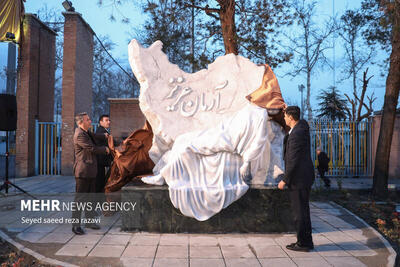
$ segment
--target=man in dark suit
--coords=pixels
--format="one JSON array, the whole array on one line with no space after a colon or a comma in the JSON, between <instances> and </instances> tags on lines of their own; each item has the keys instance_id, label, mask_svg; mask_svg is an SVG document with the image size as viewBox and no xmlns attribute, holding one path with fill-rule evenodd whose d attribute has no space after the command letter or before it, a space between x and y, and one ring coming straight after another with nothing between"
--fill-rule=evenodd
<instances>
[{"instance_id":1,"label":"man in dark suit","mask_svg":"<svg viewBox=\"0 0 400 267\"><path fill-rule=\"evenodd\" d=\"M325 171L326 173L329 169L329 164L330 160L326 153L324 151L323 152L319 146L317 149L318 167L317 167L320 177L324 182L325 183L325 187L328 188L330 187L330 182L329 178L325 177Z\"/></svg>"},{"instance_id":2,"label":"man in dark suit","mask_svg":"<svg viewBox=\"0 0 400 267\"><path fill-rule=\"evenodd\" d=\"M286 246L290 250L307 252L314 248L312 237L312 232L310 216L309 201L310 190L315 178L314 169L311 157L310 140L310 136L308 123L304 120L300 120L300 109L296 106L290 106L285 109L285 114L284 118L287 125L291 128L288 135L285 136L284 143L284 150L285 172L283 180L278 185L279 189L283 189L286 184L289 189L291 204L297 235L297 242L291 244Z\"/></svg>"},{"instance_id":3,"label":"man in dark suit","mask_svg":"<svg viewBox=\"0 0 400 267\"><path fill-rule=\"evenodd\" d=\"M96 193L100 193L104 192L104 188L106 183L106 167L110 167L111 166L112 158L111 154L105 155L100 154L98 155L97 156L97 165L96 188ZM105 114L100 116L99 121L99 125L97 129L96 130L96 144L102 146L108 146L108 144L107 139L105 139L100 135L109 134L108 130L111 122L109 117L110 116Z\"/></svg>"},{"instance_id":4,"label":"man in dark suit","mask_svg":"<svg viewBox=\"0 0 400 267\"><path fill-rule=\"evenodd\" d=\"M75 203L92 203L92 209L88 208L85 211L86 218L94 218L95 214L91 193L95 193L95 186L97 171L97 160L96 155L101 154L105 155L111 152L109 148L104 146L96 146L95 144L94 135L88 130L91 126L91 120L87 113L80 113L74 117L78 127L75 129L74 138L73 136L75 158L74 171L76 182L76 186ZM85 234L80 225L82 209L75 209L72 213L72 217L74 220L72 230L75 234L80 235ZM84 225L88 228L100 229L99 225L92 223ZM103 138L107 138L108 134L103 134Z\"/></svg>"}]
</instances>

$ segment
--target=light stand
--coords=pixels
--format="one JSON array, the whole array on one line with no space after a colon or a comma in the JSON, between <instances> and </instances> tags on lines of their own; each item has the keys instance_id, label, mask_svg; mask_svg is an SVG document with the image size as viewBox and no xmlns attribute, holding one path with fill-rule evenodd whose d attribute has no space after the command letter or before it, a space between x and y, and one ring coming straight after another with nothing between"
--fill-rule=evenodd
<instances>
[{"instance_id":1,"label":"light stand","mask_svg":"<svg viewBox=\"0 0 400 267\"><path fill-rule=\"evenodd\" d=\"M3 185L0 186L0 190L1 192L4 188L7 195L9 186L13 186L14 187L23 193L33 198L34 199L38 199L29 193L13 183L9 181L9 157L8 144L8 140L9 134L7 130L6 133L6 151L5 155L6 157L5 176L5 180L3 184Z\"/></svg>"}]
</instances>

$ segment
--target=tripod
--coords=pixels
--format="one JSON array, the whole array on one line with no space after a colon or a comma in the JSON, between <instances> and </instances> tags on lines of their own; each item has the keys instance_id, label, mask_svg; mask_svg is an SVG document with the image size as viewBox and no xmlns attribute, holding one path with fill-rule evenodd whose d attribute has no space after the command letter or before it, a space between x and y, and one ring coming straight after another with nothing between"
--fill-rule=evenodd
<instances>
[{"instance_id":1,"label":"tripod","mask_svg":"<svg viewBox=\"0 0 400 267\"><path fill-rule=\"evenodd\" d=\"M5 175L5 179L4 183L0 186L0 190L1 192L4 188L7 195L9 186L12 186L20 191L25 194L29 196L34 199L38 199L29 193L18 186L9 181L9 157L8 144L8 140L9 134L7 130L6 133L6 152L5 154L6 158Z\"/></svg>"}]
</instances>

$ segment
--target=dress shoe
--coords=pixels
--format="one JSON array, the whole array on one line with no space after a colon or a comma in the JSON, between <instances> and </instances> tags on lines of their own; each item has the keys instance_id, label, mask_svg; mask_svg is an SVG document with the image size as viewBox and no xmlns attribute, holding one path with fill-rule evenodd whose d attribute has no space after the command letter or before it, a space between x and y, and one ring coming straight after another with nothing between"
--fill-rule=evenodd
<instances>
[{"instance_id":1,"label":"dress shoe","mask_svg":"<svg viewBox=\"0 0 400 267\"><path fill-rule=\"evenodd\" d=\"M73 226L72 228L72 232L77 235L84 235L85 233L81 227L79 226Z\"/></svg>"},{"instance_id":2,"label":"dress shoe","mask_svg":"<svg viewBox=\"0 0 400 267\"><path fill-rule=\"evenodd\" d=\"M308 252L314 248L313 245L309 246L302 246L297 243L293 243L291 244L286 246L287 249L295 251L304 252Z\"/></svg>"},{"instance_id":3,"label":"dress shoe","mask_svg":"<svg viewBox=\"0 0 400 267\"><path fill-rule=\"evenodd\" d=\"M292 248L297 245L297 242L293 243L292 243L286 246L287 249L288 247L288 249Z\"/></svg>"},{"instance_id":4,"label":"dress shoe","mask_svg":"<svg viewBox=\"0 0 400 267\"><path fill-rule=\"evenodd\" d=\"M98 224L92 223L88 224L85 224L85 228L89 228L95 230L99 230L101 228Z\"/></svg>"}]
</instances>

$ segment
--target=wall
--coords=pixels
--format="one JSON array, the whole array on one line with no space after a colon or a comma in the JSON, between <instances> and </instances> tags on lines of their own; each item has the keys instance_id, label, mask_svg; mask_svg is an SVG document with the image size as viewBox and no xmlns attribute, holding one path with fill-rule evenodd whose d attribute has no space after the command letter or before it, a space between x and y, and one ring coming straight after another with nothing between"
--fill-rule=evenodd
<instances>
[{"instance_id":1,"label":"wall","mask_svg":"<svg viewBox=\"0 0 400 267\"><path fill-rule=\"evenodd\" d=\"M400 115L399 111L396 115L395 124L393 132L389 165L389 179L400 178ZM379 135L381 120L382 115L376 115L372 117L372 149L373 153L372 168L374 168L375 164L375 157L377 146Z\"/></svg>"},{"instance_id":2,"label":"wall","mask_svg":"<svg viewBox=\"0 0 400 267\"><path fill-rule=\"evenodd\" d=\"M143 127L145 123L145 118L139 107L139 103L138 99L134 98L109 98L108 100L110 104L111 134L118 140L124 139L128 136L134 131Z\"/></svg>"},{"instance_id":3,"label":"wall","mask_svg":"<svg viewBox=\"0 0 400 267\"><path fill-rule=\"evenodd\" d=\"M54 32L39 20L35 15L29 14L25 14L23 25L23 35L19 49L19 53L17 75L17 106L18 116L16 136L16 177L24 177L34 175L35 161L35 120L46 122L53 121L54 103L55 62L55 43L56 33Z\"/></svg>"},{"instance_id":4,"label":"wall","mask_svg":"<svg viewBox=\"0 0 400 267\"><path fill-rule=\"evenodd\" d=\"M92 102L92 84L93 62L93 31L87 23L85 22L80 14L75 12L64 12L65 21L64 28L64 43L62 89L62 144L61 171L62 175L73 175L74 154L73 143L73 136L76 125L75 126L74 118L77 113L86 112L90 115Z\"/></svg>"}]
</instances>

